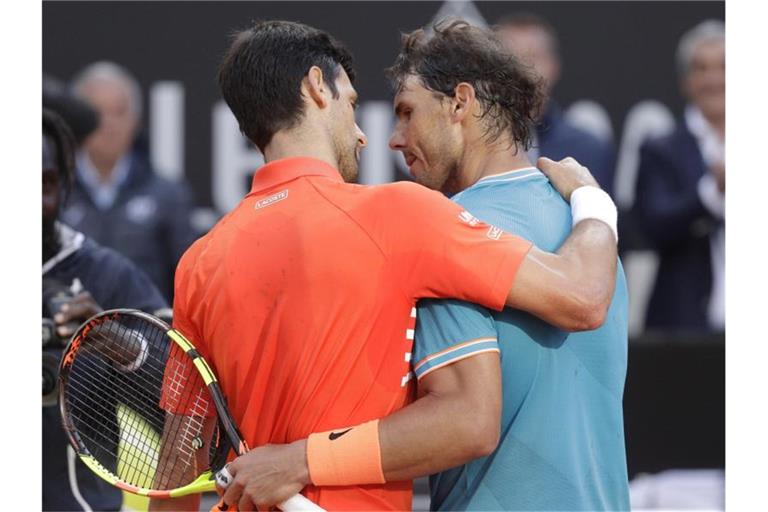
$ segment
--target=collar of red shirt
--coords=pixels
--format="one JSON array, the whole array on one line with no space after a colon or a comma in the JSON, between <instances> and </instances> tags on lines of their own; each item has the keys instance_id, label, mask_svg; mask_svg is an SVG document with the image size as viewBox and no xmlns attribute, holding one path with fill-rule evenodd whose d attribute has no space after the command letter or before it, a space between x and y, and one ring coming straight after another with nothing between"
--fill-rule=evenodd
<instances>
[{"instance_id":1,"label":"collar of red shirt","mask_svg":"<svg viewBox=\"0 0 768 512\"><path fill-rule=\"evenodd\" d=\"M295 179L300 177L313 176L319 176L326 177L339 182L343 182L343 179L337 169L325 162L321 160L309 157L291 157L272 161L266 164L257 170L253 178L251 192L255 192L269 188Z\"/></svg>"}]
</instances>

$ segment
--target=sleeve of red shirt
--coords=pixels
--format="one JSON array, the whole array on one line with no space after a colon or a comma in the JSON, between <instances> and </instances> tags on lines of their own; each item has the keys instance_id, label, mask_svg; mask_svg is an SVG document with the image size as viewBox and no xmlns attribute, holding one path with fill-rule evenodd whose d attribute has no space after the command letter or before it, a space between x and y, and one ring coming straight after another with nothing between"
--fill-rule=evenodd
<instances>
[{"instance_id":1,"label":"sleeve of red shirt","mask_svg":"<svg viewBox=\"0 0 768 512\"><path fill-rule=\"evenodd\" d=\"M382 204L378 214L388 216L387 211L396 211L389 222L376 222L378 235L392 272L406 292L418 298L455 298L477 303L497 311L503 308L517 270L533 243L519 237L505 233L496 227L478 220L462 207L439 193L408 182L381 187L388 190L379 199Z\"/></svg>"}]
</instances>

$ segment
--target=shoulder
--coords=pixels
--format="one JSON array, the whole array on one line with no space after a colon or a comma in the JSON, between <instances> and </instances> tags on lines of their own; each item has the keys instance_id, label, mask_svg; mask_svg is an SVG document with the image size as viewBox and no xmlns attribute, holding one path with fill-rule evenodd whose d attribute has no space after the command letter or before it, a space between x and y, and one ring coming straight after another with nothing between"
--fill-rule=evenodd
<instances>
[{"instance_id":1,"label":"shoulder","mask_svg":"<svg viewBox=\"0 0 768 512\"><path fill-rule=\"evenodd\" d=\"M354 216L367 215L374 215L380 221L388 218L399 219L408 214L422 214L443 206L455 207L449 199L441 193L429 189L413 182L403 181L392 183L372 186L339 184L342 192L330 199Z\"/></svg>"},{"instance_id":2,"label":"shoulder","mask_svg":"<svg viewBox=\"0 0 768 512\"><path fill-rule=\"evenodd\" d=\"M445 300L423 299L418 304L416 338L414 348L414 372L419 380L433 370L464 358L484 352L499 350L495 323L491 314L488 310L476 304L451 299Z\"/></svg>"},{"instance_id":3,"label":"shoulder","mask_svg":"<svg viewBox=\"0 0 768 512\"><path fill-rule=\"evenodd\" d=\"M389 201L408 202L421 199L434 200L446 200L447 198L442 194L427 188L414 182L406 181L402 181L392 183L367 187L371 198L380 201Z\"/></svg>"}]
</instances>

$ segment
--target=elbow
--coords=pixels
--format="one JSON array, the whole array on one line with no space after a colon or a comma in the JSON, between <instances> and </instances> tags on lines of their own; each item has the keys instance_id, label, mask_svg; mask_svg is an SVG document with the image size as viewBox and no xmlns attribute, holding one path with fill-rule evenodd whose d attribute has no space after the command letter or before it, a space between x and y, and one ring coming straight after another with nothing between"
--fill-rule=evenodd
<instances>
[{"instance_id":1,"label":"elbow","mask_svg":"<svg viewBox=\"0 0 768 512\"><path fill-rule=\"evenodd\" d=\"M495 451L498 445L500 437L500 417L493 415L487 415L484 419L479 415L475 417L475 421L468 422L463 430L461 437L463 441L464 453L463 459L467 460L471 460L489 455Z\"/></svg>"},{"instance_id":2,"label":"elbow","mask_svg":"<svg viewBox=\"0 0 768 512\"><path fill-rule=\"evenodd\" d=\"M597 329L601 327L605 322L607 315L607 307L595 307L585 316L581 331L589 331Z\"/></svg>"},{"instance_id":3,"label":"elbow","mask_svg":"<svg viewBox=\"0 0 768 512\"><path fill-rule=\"evenodd\" d=\"M571 315L571 323L567 326L567 330L576 332L594 330L600 327L605 323L612 296L612 290L604 289L600 287L593 286L580 288L572 298L571 303L572 314Z\"/></svg>"},{"instance_id":4,"label":"elbow","mask_svg":"<svg viewBox=\"0 0 768 512\"><path fill-rule=\"evenodd\" d=\"M483 434L478 440L474 449L473 459L487 456L494 452L498 445L500 437L500 430L498 426L496 428Z\"/></svg>"}]
</instances>

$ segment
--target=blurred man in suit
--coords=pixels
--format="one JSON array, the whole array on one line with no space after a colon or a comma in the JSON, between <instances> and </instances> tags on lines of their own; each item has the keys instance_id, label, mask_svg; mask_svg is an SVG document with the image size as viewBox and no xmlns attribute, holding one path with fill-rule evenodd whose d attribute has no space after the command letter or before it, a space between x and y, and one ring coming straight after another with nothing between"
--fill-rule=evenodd
<instances>
[{"instance_id":1,"label":"blurred man in suit","mask_svg":"<svg viewBox=\"0 0 768 512\"><path fill-rule=\"evenodd\" d=\"M111 62L97 62L87 67L76 76L72 85L75 92L96 109L100 117L100 123L96 131L85 140L83 148L77 153L77 169L72 194L63 218L71 226L91 237L101 244L116 250L129 258L148 275L170 303L172 294L175 267L181 255L194 240L195 235L190 222L192 205L191 191L184 183L174 182L157 175L151 165L147 153L135 145L141 122L142 104L141 90L136 80L127 70Z\"/></svg>"},{"instance_id":2,"label":"blurred man in suit","mask_svg":"<svg viewBox=\"0 0 768 512\"><path fill-rule=\"evenodd\" d=\"M687 102L683 117L671 135L649 141L641 148L635 207L643 230L660 255L660 264L646 317L646 328L703 331L723 331L725 326L724 287L725 257L724 247L725 223L725 29L723 22L710 20L697 25L681 38L677 51L677 63L682 93Z\"/></svg>"}]
</instances>

